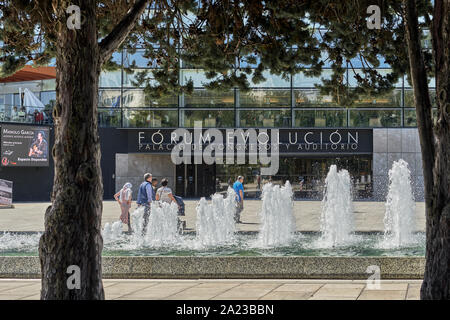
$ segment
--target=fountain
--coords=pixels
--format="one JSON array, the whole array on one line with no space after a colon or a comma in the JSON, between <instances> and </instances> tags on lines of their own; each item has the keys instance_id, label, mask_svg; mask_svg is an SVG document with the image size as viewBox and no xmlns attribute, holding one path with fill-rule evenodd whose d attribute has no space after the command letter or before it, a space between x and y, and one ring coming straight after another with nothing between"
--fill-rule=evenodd
<instances>
[{"instance_id":1,"label":"fountain","mask_svg":"<svg viewBox=\"0 0 450 320\"><path fill-rule=\"evenodd\" d=\"M385 230L383 245L389 247L400 247L409 245L415 242L414 237L415 217L415 203L412 191L411 182L411 177L407 162L402 159L393 162L392 168L389 172L389 189L385 206L386 208L384 220Z\"/></svg>"},{"instance_id":2,"label":"fountain","mask_svg":"<svg viewBox=\"0 0 450 320\"><path fill-rule=\"evenodd\" d=\"M103 256L174 256L203 257L240 256L244 257L255 256L271 257L292 256L328 256L424 256L424 233L414 234L414 244L407 246L413 234L414 201L411 192L410 179L406 162L398 161L390 172L390 186L386 209L384 244L378 234L366 233L355 235L353 216L352 193L349 173L345 170L338 171L335 165L331 166L325 181L326 188L322 204L320 232L297 232L293 201L293 189L288 181L282 186L266 184L263 188L261 208L258 212L261 223L258 231L237 232L234 220L236 197L234 190L229 187L226 195L213 194L210 202L203 198L197 203L196 212L195 230L186 230L183 234L179 234L178 205L153 202L146 232L143 233L145 207L139 207L131 213L131 225L133 232L122 232L123 225L121 221L106 223L102 233L104 241ZM23 255L37 256L40 234L18 232L0 234L0 255L18 256Z\"/></svg>"},{"instance_id":3,"label":"fountain","mask_svg":"<svg viewBox=\"0 0 450 320\"><path fill-rule=\"evenodd\" d=\"M0 233L0 252L7 251L15 252L16 251L23 251L37 249L38 242L43 233L39 232L30 234L20 234L8 232Z\"/></svg>"},{"instance_id":4,"label":"fountain","mask_svg":"<svg viewBox=\"0 0 450 320\"><path fill-rule=\"evenodd\" d=\"M131 221L130 223L133 231L132 238L132 242L137 246L142 246L144 242L144 237L142 236L144 225L144 216L145 208L146 207L142 206L136 209L131 213L130 217Z\"/></svg>"},{"instance_id":5,"label":"fountain","mask_svg":"<svg viewBox=\"0 0 450 320\"><path fill-rule=\"evenodd\" d=\"M269 183L263 186L262 201L263 199L262 208L260 214L262 226L259 232L257 243L260 246L265 247L284 246L289 245L293 238L296 227L293 212L293 190L288 180L283 187Z\"/></svg>"},{"instance_id":6,"label":"fountain","mask_svg":"<svg viewBox=\"0 0 450 320\"><path fill-rule=\"evenodd\" d=\"M110 224L112 223L106 223L102 232L103 239L105 243L116 241L121 237L123 230L122 222L120 220Z\"/></svg>"},{"instance_id":7,"label":"fountain","mask_svg":"<svg viewBox=\"0 0 450 320\"><path fill-rule=\"evenodd\" d=\"M324 247L334 247L348 244L353 241L354 226L353 207L352 199L351 180L348 171L343 169L338 172L336 165L332 165L329 170L328 174L325 181L325 194L322 203L321 224L320 228L321 234L319 241L320 245Z\"/></svg>"},{"instance_id":8,"label":"fountain","mask_svg":"<svg viewBox=\"0 0 450 320\"><path fill-rule=\"evenodd\" d=\"M144 227L144 217L145 207L139 207L131 213L131 224L133 232L128 241L133 248L140 247L160 247L173 245L179 242L178 225L178 206L174 203L155 202L151 204L151 214L149 215L147 227L145 233L143 233ZM106 223L103 234L103 237L108 239L111 238L110 234L115 235L114 226L110 227Z\"/></svg>"},{"instance_id":9,"label":"fountain","mask_svg":"<svg viewBox=\"0 0 450 320\"><path fill-rule=\"evenodd\" d=\"M197 231L196 236L198 243L203 246L215 246L232 243L234 239L235 227L234 215L236 206L235 191L229 187L227 191L227 196L224 200L223 194L213 194L211 204L208 204L205 198L201 198L196 209L197 213L196 228Z\"/></svg>"},{"instance_id":10,"label":"fountain","mask_svg":"<svg viewBox=\"0 0 450 320\"><path fill-rule=\"evenodd\" d=\"M163 202L158 203L156 202L151 204L151 211L145 236L144 237L144 243L151 246L169 246L179 242L178 225L178 205L172 202L170 204Z\"/></svg>"},{"instance_id":11,"label":"fountain","mask_svg":"<svg viewBox=\"0 0 450 320\"><path fill-rule=\"evenodd\" d=\"M288 181L283 186L264 184L259 214L261 221L259 231L237 232L234 217L236 206L236 193L229 187L226 195L213 194L210 203L203 198L196 205L196 222L191 212L187 214L188 223L195 223L195 229L179 234L178 205L153 202L146 230L144 233L144 207L139 207L131 213L131 226L134 232L122 232L123 225L121 221L106 223L102 233L104 244L102 252L103 276L113 278L184 278L188 279L209 278L293 278L304 279L321 277L325 278L366 279L367 265L377 265L383 272L383 279L403 277L418 279L422 277L425 251L425 237L423 233L413 234L414 202L411 191L410 174L405 161L401 160L395 163L389 174L390 180L389 193L386 204L384 241L379 241L383 235L362 232L355 237L351 183L349 173L345 170L338 171L335 165L331 166L325 181L325 193L322 203L320 233L314 228L309 232L296 232L296 221L294 216L293 189ZM40 277L39 243L40 232L0 232L0 277ZM306 219L315 217L301 215Z\"/></svg>"}]
</instances>

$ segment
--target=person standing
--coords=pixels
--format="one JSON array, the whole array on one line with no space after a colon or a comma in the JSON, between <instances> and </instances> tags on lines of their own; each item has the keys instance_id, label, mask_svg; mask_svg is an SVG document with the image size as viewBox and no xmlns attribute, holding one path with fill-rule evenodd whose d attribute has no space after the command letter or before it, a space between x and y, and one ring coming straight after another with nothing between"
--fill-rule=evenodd
<instances>
[{"instance_id":1,"label":"person standing","mask_svg":"<svg viewBox=\"0 0 450 320\"><path fill-rule=\"evenodd\" d=\"M177 202L172 193L172 190L167 186L168 184L168 179L165 178L161 180L161 187L157 190L156 195L156 201L164 202L169 204L173 201L174 202L179 206Z\"/></svg>"},{"instance_id":2,"label":"person standing","mask_svg":"<svg viewBox=\"0 0 450 320\"><path fill-rule=\"evenodd\" d=\"M39 112L36 108L33 115L34 115L34 123L37 124L39 123L39 117L40 119Z\"/></svg>"},{"instance_id":3,"label":"person standing","mask_svg":"<svg viewBox=\"0 0 450 320\"><path fill-rule=\"evenodd\" d=\"M125 224L127 224L129 233L130 232L132 232L130 220L130 215L129 211L131 207L132 199L132 184L130 183L126 183L121 190L114 195L115 200L119 203L121 209L121 213L120 220Z\"/></svg>"},{"instance_id":4,"label":"person standing","mask_svg":"<svg viewBox=\"0 0 450 320\"><path fill-rule=\"evenodd\" d=\"M244 190L243 183L244 179L243 176L238 176L237 181L233 184L233 188L236 193L237 207L236 205L235 221L238 223L242 223L240 219L241 212L243 211Z\"/></svg>"},{"instance_id":5,"label":"person standing","mask_svg":"<svg viewBox=\"0 0 450 320\"><path fill-rule=\"evenodd\" d=\"M142 234L145 235L149 217L150 213L151 205L153 197L152 178L152 174L147 172L144 176L144 182L142 182L139 188L137 201L138 207L142 207L143 206L145 207L144 212L144 223L143 227Z\"/></svg>"},{"instance_id":6,"label":"person standing","mask_svg":"<svg viewBox=\"0 0 450 320\"><path fill-rule=\"evenodd\" d=\"M15 122L19 120L18 111L16 106L14 106L11 112L11 121Z\"/></svg>"}]
</instances>

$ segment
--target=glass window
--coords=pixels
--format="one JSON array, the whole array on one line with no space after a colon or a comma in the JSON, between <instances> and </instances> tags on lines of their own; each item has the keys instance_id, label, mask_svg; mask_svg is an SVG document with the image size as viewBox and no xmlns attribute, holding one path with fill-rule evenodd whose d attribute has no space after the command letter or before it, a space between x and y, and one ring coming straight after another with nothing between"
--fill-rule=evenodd
<instances>
[{"instance_id":1,"label":"glass window","mask_svg":"<svg viewBox=\"0 0 450 320\"><path fill-rule=\"evenodd\" d=\"M4 97L4 101L3 103L7 105L13 105L14 103L14 94L8 93L10 94L6 94L2 95Z\"/></svg>"},{"instance_id":2,"label":"glass window","mask_svg":"<svg viewBox=\"0 0 450 320\"><path fill-rule=\"evenodd\" d=\"M125 109L124 112L123 127L149 128L170 127L178 127L178 110L141 110Z\"/></svg>"},{"instance_id":3,"label":"glass window","mask_svg":"<svg viewBox=\"0 0 450 320\"><path fill-rule=\"evenodd\" d=\"M343 127L347 126L347 114L346 110L295 110L295 126L298 127Z\"/></svg>"},{"instance_id":4,"label":"glass window","mask_svg":"<svg viewBox=\"0 0 450 320\"><path fill-rule=\"evenodd\" d=\"M412 89L406 89L404 93L405 104L405 108L415 108L414 97L414 93ZM429 93L431 101L432 107L435 108L437 107L436 100L436 90L432 89L433 90L429 90Z\"/></svg>"},{"instance_id":5,"label":"glass window","mask_svg":"<svg viewBox=\"0 0 450 320\"><path fill-rule=\"evenodd\" d=\"M98 107L101 108L119 108L120 106L120 90L99 90Z\"/></svg>"},{"instance_id":6,"label":"glass window","mask_svg":"<svg viewBox=\"0 0 450 320\"><path fill-rule=\"evenodd\" d=\"M54 91L42 91L40 94L40 98L41 102L45 105L45 108L50 110L54 107L56 100L56 92Z\"/></svg>"},{"instance_id":7,"label":"glass window","mask_svg":"<svg viewBox=\"0 0 450 320\"><path fill-rule=\"evenodd\" d=\"M319 90L309 89L304 89L300 90L294 90L294 94L295 104L296 107L306 108L313 107L341 107L336 103L334 102L331 95L321 95Z\"/></svg>"},{"instance_id":8,"label":"glass window","mask_svg":"<svg viewBox=\"0 0 450 320\"><path fill-rule=\"evenodd\" d=\"M21 106L22 105L21 103L21 99L18 93L16 94L14 94L14 102L13 104L17 106Z\"/></svg>"},{"instance_id":9,"label":"glass window","mask_svg":"<svg viewBox=\"0 0 450 320\"><path fill-rule=\"evenodd\" d=\"M137 49L135 53L131 53L130 51L126 50L124 52L124 62L123 60L124 67L130 67L133 63L134 62L136 67L143 68L155 68L156 66L156 61L152 62L150 65L148 64L150 60L149 59L144 57L145 53L145 49Z\"/></svg>"},{"instance_id":10,"label":"glass window","mask_svg":"<svg viewBox=\"0 0 450 320\"><path fill-rule=\"evenodd\" d=\"M350 113L350 126L353 127L401 127L401 110L395 109L397 110L355 110L349 109Z\"/></svg>"},{"instance_id":11,"label":"glass window","mask_svg":"<svg viewBox=\"0 0 450 320\"><path fill-rule=\"evenodd\" d=\"M184 127L194 127L196 121L202 121L202 127L216 127L223 128L234 127L234 110L183 110L184 122Z\"/></svg>"},{"instance_id":12,"label":"glass window","mask_svg":"<svg viewBox=\"0 0 450 320\"><path fill-rule=\"evenodd\" d=\"M144 90L134 89L136 90L123 90L123 106L126 108L174 108L178 107L178 95L164 96L159 99L152 98L148 95L145 94Z\"/></svg>"},{"instance_id":13,"label":"glass window","mask_svg":"<svg viewBox=\"0 0 450 320\"><path fill-rule=\"evenodd\" d=\"M291 127L291 110L239 110L240 120L240 127Z\"/></svg>"},{"instance_id":14,"label":"glass window","mask_svg":"<svg viewBox=\"0 0 450 320\"><path fill-rule=\"evenodd\" d=\"M207 79L207 78L204 71L200 69L183 69L185 70L181 70L181 83L182 85L186 85L190 79L192 79L194 87L199 88L204 87L204 84L208 84L210 82L215 79Z\"/></svg>"},{"instance_id":15,"label":"glass window","mask_svg":"<svg viewBox=\"0 0 450 320\"><path fill-rule=\"evenodd\" d=\"M414 109L405 109L404 112L404 126L407 127L417 127L416 110Z\"/></svg>"},{"instance_id":16,"label":"glass window","mask_svg":"<svg viewBox=\"0 0 450 320\"><path fill-rule=\"evenodd\" d=\"M277 107L275 108L284 107L290 107L291 103L291 90L272 90L260 89L258 90L251 90L248 92L239 92L240 102L240 107L243 108L266 107Z\"/></svg>"},{"instance_id":17,"label":"glass window","mask_svg":"<svg viewBox=\"0 0 450 320\"><path fill-rule=\"evenodd\" d=\"M105 71L101 72L100 77L100 82L99 80L100 87L121 87L121 71L119 70L117 71Z\"/></svg>"},{"instance_id":18,"label":"glass window","mask_svg":"<svg viewBox=\"0 0 450 320\"><path fill-rule=\"evenodd\" d=\"M146 73L146 78L149 79L151 85L155 85L154 86L158 84L158 82L154 80L153 75L153 69L133 69L131 73L128 73L124 71L123 76L123 86L126 87L138 87L137 84L133 83L137 80L136 78L139 73L144 72ZM145 85L144 83L139 86L140 87L144 87Z\"/></svg>"},{"instance_id":19,"label":"glass window","mask_svg":"<svg viewBox=\"0 0 450 320\"><path fill-rule=\"evenodd\" d=\"M123 64L122 63L122 52L120 51L113 53L111 59L112 57L112 61L119 65Z\"/></svg>"},{"instance_id":20,"label":"glass window","mask_svg":"<svg viewBox=\"0 0 450 320\"><path fill-rule=\"evenodd\" d=\"M209 107L222 108L234 108L234 91L228 91L222 92L206 90L196 90L190 95L185 95L184 98L186 108L205 108Z\"/></svg>"},{"instance_id":21,"label":"glass window","mask_svg":"<svg viewBox=\"0 0 450 320\"><path fill-rule=\"evenodd\" d=\"M299 88L315 88L315 84L322 84L322 78L326 79L330 79L331 78L332 70L330 69L323 69L321 75L317 77L308 77L302 72L294 75L293 78L293 86Z\"/></svg>"},{"instance_id":22,"label":"glass window","mask_svg":"<svg viewBox=\"0 0 450 320\"><path fill-rule=\"evenodd\" d=\"M52 91L56 90L56 80L54 79L48 79L46 80L42 80L42 91Z\"/></svg>"},{"instance_id":23,"label":"glass window","mask_svg":"<svg viewBox=\"0 0 450 320\"><path fill-rule=\"evenodd\" d=\"M263 76L267 79L257 84L252 81L252 74L246 76L249 82L251 87L261 88L264 87L272 88L276 87L283 88L288 88L291 86L290 81L290 79L286 80L280 75L275 75L270 73L270 71L263 71Z\"/></svg>"},{"instance_id":24,"label":"glass window","mask_svg":"<svg viewBox=\"0 0 450 320\"><path fill-rule=\"evenodd\" d=\"M394 108L398 108L402 107L401 94L401 90L393 90L393 91L384 95L376 96L362 96L359 100L355 101L354 107L367 107L371 108L375 107Z\"/></svg>"},{"instance_id":25,"label":"glass window","mask_svg":"<svg viewBox=\"0 0 450 320\"><path fill-rule=\"evenodd\" d=\"M120 110L114 109L99 108L98 111L98 122L100 127L120 127L121 123L121 114Z\"/></svg>"}]
</instances>

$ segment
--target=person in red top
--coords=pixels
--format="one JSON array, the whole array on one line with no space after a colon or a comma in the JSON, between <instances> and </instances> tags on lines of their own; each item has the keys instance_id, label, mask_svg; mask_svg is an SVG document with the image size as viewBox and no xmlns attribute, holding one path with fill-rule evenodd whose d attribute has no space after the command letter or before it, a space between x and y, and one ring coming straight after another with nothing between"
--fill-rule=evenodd
<instances>
[{"instance_id":1,"label":"person in red top","mask_svg":"<svg viewBox=\"0 0 450 320\"><path fill-rule=\"evenodd\" d=\"M35 109L34 114L34 123L37 123L35 124L39 123L39 117L40 119L39 112L37 109Z\"/></svg>"},{"instance_id":2,"label":"person in red top","mask_svg":"<svg viewBox=\"0 0 450 320\"><path fill-rule=\"evenodd\" d=\"M43 124L44 120L44 116L43 111L40 111L39 116L39 124Z\"/></svg>"}]
</instances>

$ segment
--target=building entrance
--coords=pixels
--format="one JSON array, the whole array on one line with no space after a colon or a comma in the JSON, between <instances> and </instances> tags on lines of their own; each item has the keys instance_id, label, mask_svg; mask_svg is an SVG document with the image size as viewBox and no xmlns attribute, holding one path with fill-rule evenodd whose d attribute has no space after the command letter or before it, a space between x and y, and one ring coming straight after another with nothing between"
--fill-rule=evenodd
<instances>
[{"instance_id":1,"label":"building entrance","mask_svg":"<svg viewBox=\"0 0 450 320\"><path fill-rule=\"evenodd\" d=\"M176 194L186 198L208 197L216 192L216 165L196 164L182 164L176 166Z\"/></svg>"},{"instance_id":2,"label":"building entrance","mask_svg":"<svg viewBox=\"0 0 450 320\"><path fill-rule=\"evenodd\" d=\"M192 164L186 165L177 165L177 175L176 194L186 197L208 197L216 192L225 194L228 187L232 185L240 174L244 177L245 198L256 198L260 197L263 185L268 182L281 185L289 180L293 188L295 199L322 199L326 176L331 165L335 164L340 169L347 169L352 177L354 197L361 199L370 198L373 192L372 155L360 155L355 156L327 157L322 158L302 157L280 157L280 166L277 175L271 176L260 176L261 165L196 165Z\"/></svg>"}]
</instances>

